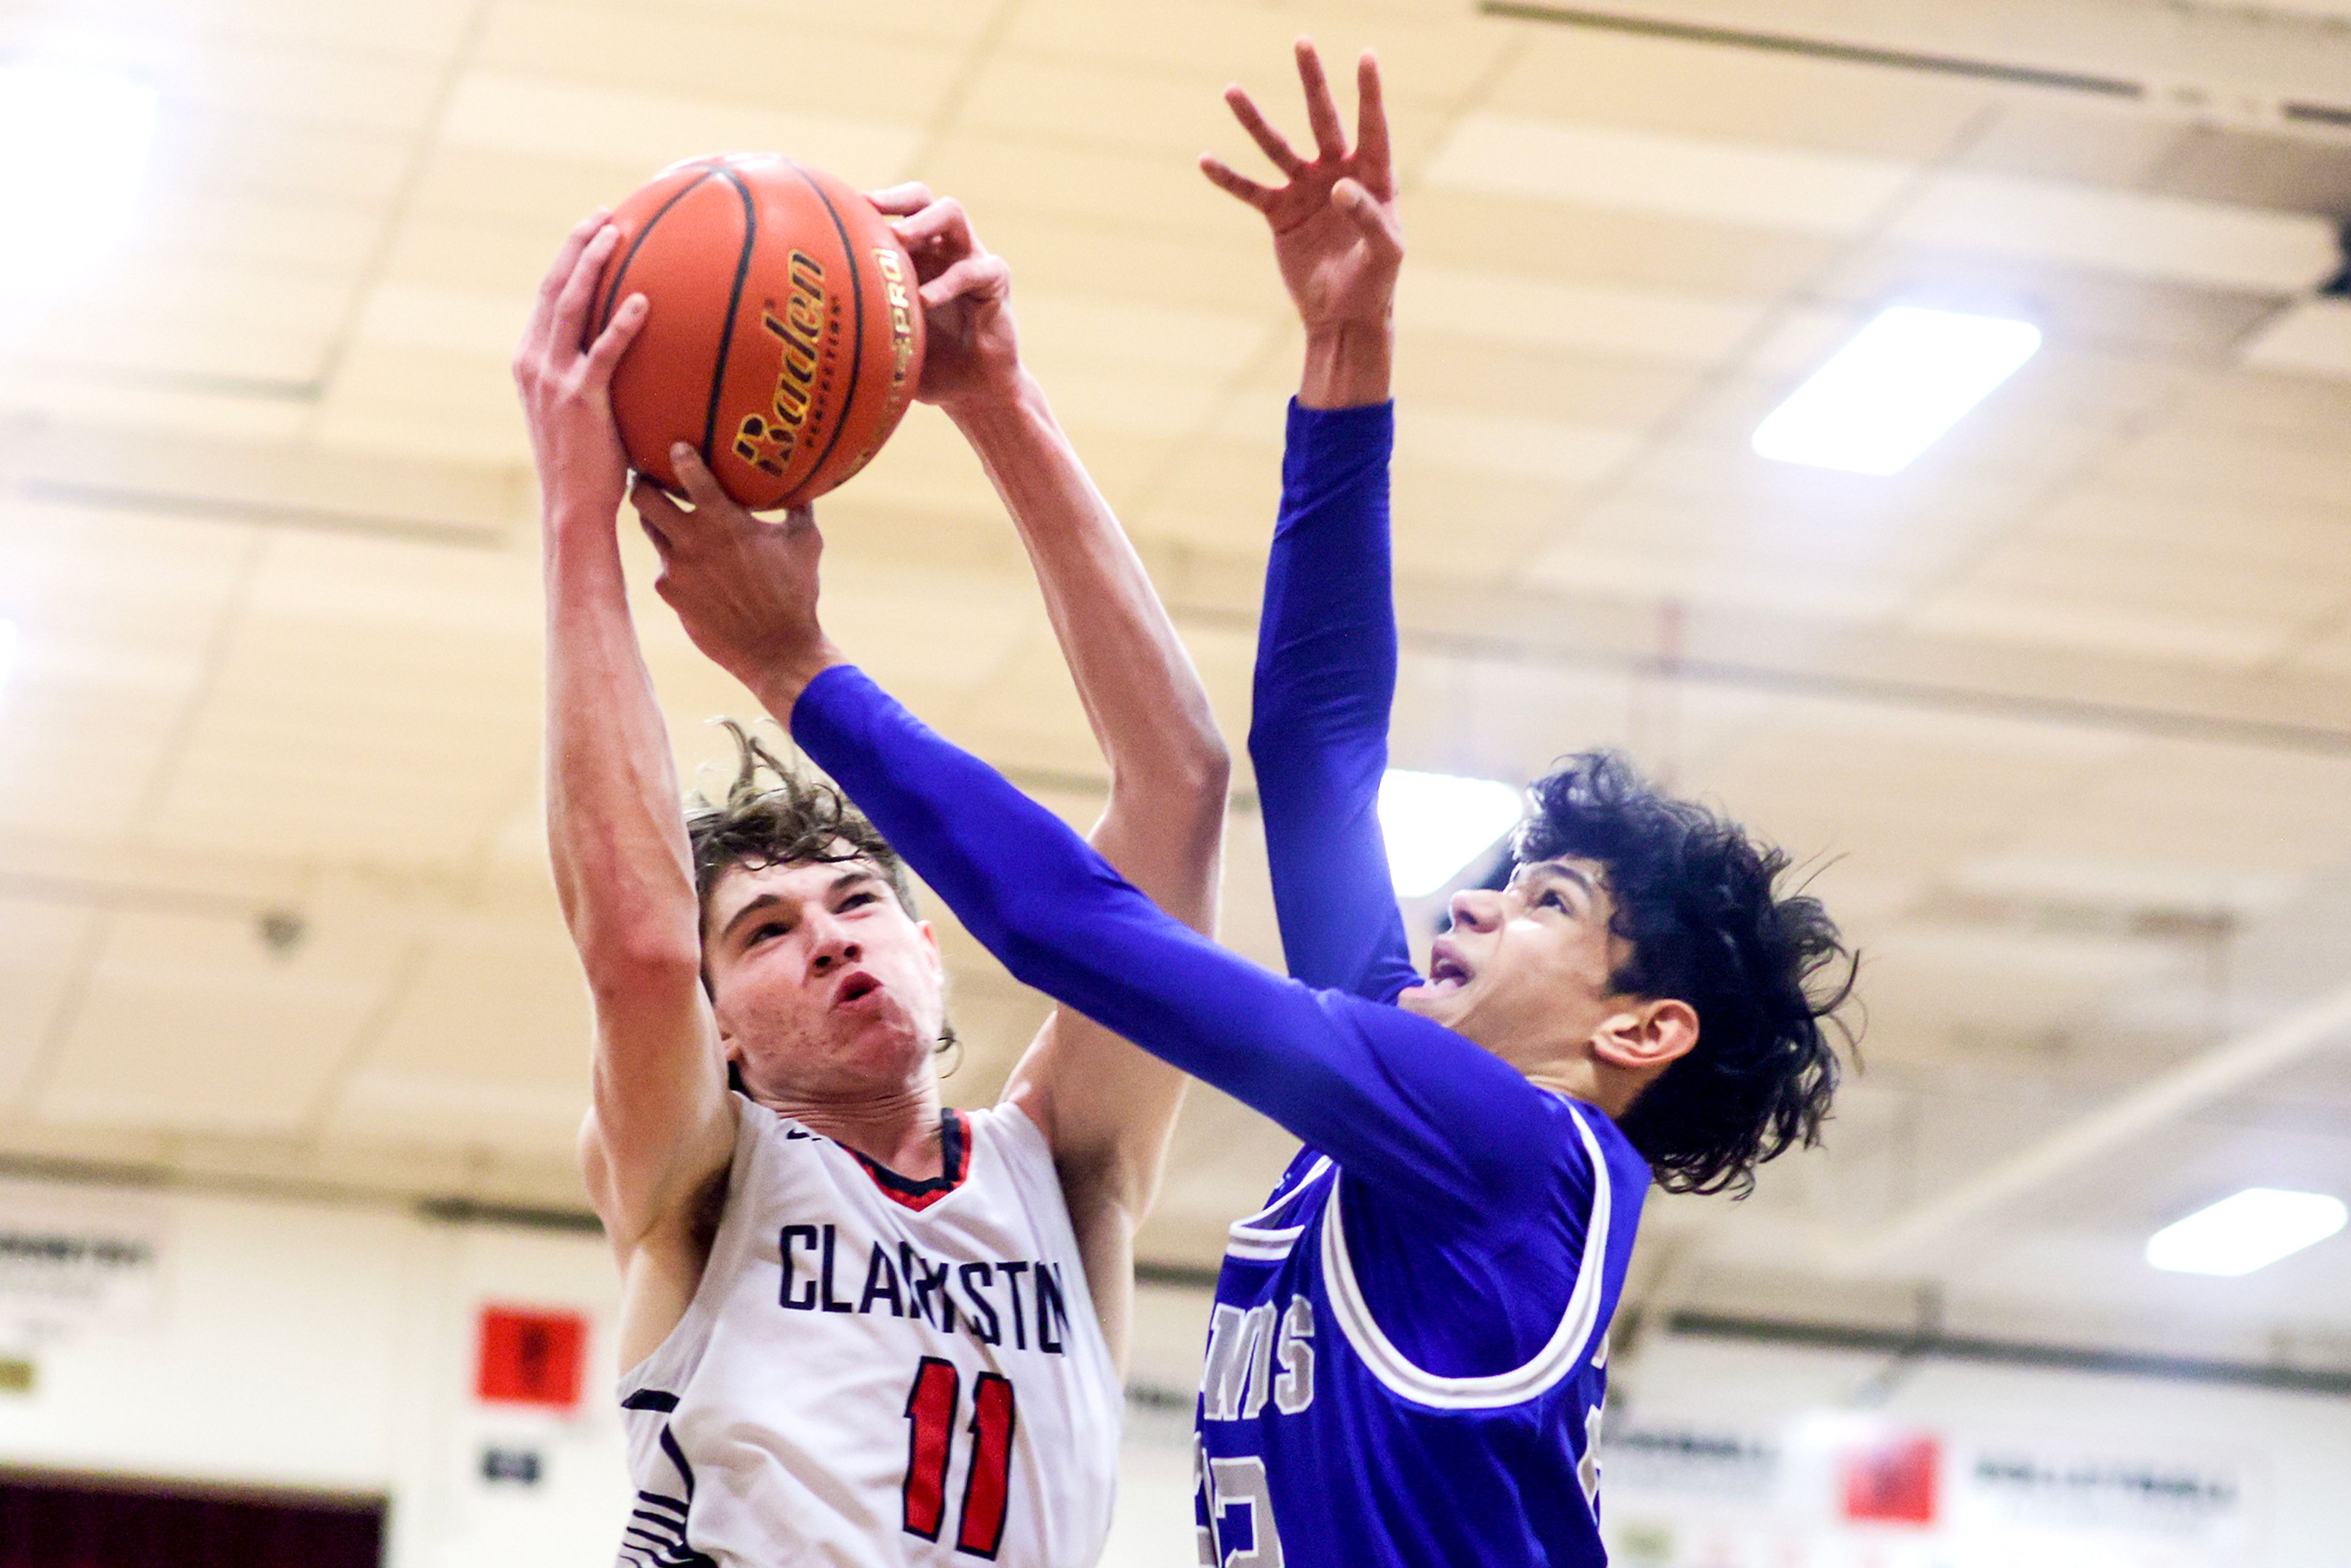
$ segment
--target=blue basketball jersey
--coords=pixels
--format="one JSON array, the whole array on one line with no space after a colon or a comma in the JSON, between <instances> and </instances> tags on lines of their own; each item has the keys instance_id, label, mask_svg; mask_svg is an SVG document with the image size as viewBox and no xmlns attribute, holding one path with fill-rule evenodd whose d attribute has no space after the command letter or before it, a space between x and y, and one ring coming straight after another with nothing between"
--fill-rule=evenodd
<instances>
[{"instance_id":1,"label":"blue basketball jersey","mask_svg":"<svg viewBox=\"0 0 2351 1568\"><path fill-rule=\"evenodd\" d=\"M1219 1278L1198 1409L1200 1561L1216 1568L1599 1566L1594 1432L1604 1388L1605 1346L1651 1173L1614 1124L1599 1110L1544 1089L1481 1044L1395 1003L1416 981L1376 817L1396 652L1386 534L1390 409L1293 410L1260 637L1250 744L1290 977L1274 975L1172 921L1056 818L927 728L852 666L830 668L808 685L790 715L793 736L1014 976L1274 1119L1306 1145L1264 1211L1235 1227Z\"/></svg>"},{"instance_id":2,"label":"blue basketball jersey","mask_svg":"<svg viewBox=\"0 0 2351 1568\"><path fill-rule=\"evenodd\" d=\"M1487 1375L1447 1375L1423 1366L1383 1328L1383 1279L1360 1267L1353 1233L1374 1221L1375 1195L1347 1180L1329 1157L1301 1151L1264 1210L1233 1226L1216 1293L1197 1410L1198 1560L1213 1568L1383 1568L1389 1564L1604 1564L1598 1530L1597 1435L1605 1382L1607 1332L1628 1267L1648 1169L1603 1113L1561 1100L1593 1173L1586 1210L1575 1218L1585 1244L1549 1339L1524 1363ZM1501 1312L1495 1300L1459 1300L1460 1314Z\"/></svg>"}]
</instances>

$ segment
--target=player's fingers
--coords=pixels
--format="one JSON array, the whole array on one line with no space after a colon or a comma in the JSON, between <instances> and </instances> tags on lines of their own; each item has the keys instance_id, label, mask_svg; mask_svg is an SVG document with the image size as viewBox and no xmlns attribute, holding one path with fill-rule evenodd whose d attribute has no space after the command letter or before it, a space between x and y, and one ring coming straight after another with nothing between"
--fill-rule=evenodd
<instances>
[{"instance_id":1,"label":"player's fingers","mask_svg":"<svg viewBox=\"0 0 2351 1568\"><path fill-rule=\"evenodd\" d=\"M623 301L590 350L584 364L585 385L599 391L608 386L614 370L644 322L650 306L645 295L633 293Z\"/></svg>"},{"instance_id":2,"label":"player's fingers","mask_svg":"<svg viewBox=\"0 0 2351 1568\"><path fill-rule=\"evenodd\" d=\"M1304 171L1306 164L1281 134L1270 126L1246 90L1237 84L1228 87L1225 96L1237 119L1270 162L1286 174L1294 177Z\"/></svg>"},{"instance_id":3,"label":"player's fingers","mask_svg":"<svg viewBox=\"0 0 2351 1568\"><path fill-rule=\"evenodd\" d=\"M1009 293L1010 273L1008 265L1001 256L981 256L961 259L935 278L922 285L919 292L925 308L935 309L953 300L966 297L1000 300Z\"/></svg>"},{"instance_id":4,"label":"player's fingers","mask_svg":"<svg viewBox=\"0 0 2351 1568\"><path fill-rule=\"evenodd\" d=\"M1391 147L1379 68L1375 55L1368 49L1358 58L1357 83L1359 102L1355 164L1364 182L1375 196L1385 198L1395 193Z\"/></svg>"},{"instance_id":5,"label":"player's fingers","mask_svg":"<svg viewBox=\"0 0 2351 1568\"><path fill-rule=\"evenodd\" d=\"M641 526L666 563L673 549L673 530L686 520L686 515L674 500L652 480L641 476L634 481L630 493L631 502L637 513Z\"/></svg>"},{"instance_id":6,"label":"player's fingers","mask_svg":"<svg viewBox=\"0 0 2351 1568\"><path fill-rule=\"evenodd\" d=\"M549 302L557 297L572 273L580 252L607 224L609 213L601 207L576 224L567 235L539 287L539 298Z\"/></svg>"},{"instance_id":7,"label":"player's fingers","mask_svg":"<svg viewBox=\"0 0 2351 1568\"><path fill-rule=\"evenodd\" d=\"M1375 255L1390 262L1400 258L1403 253L1401 236L1380 204L1372 198L1362 184L1352 179L1343 179L1332 187L1331 202L1353 224Z\"/></svg>"},{"instance_id":8,"label":"player's fingers","mask_svg":"<svg viewBox=\"0 0 2351 1568\"><path fill-rule=\"evenodd\" d=\"M867 193L867 199L883 213L895 216L909 215L932 204L934 198L929 186L918 182L908 182Z\"/></svg>"},{"instance_id":9,"label":"player's fingers","mask_svg":"<svg viewBox=\"0 0 2351 1568\"><path fill-rule=\"evenodd\" d=\"M731 501L693 446L684 441L673 444L671 455L674 472L697 513L713 508L724 509L731 506Z\"/></svg>"},{"instance_id":10,"label":"player's fingers","mask_svg":"<svg viewBox=\"0 0 2351 1568\"><path fill-rule=\"evenodd\" d=\"M1335 161L1345 158L1347 150L1344 133L1319 55L1311 39L1300 37L1293 46L1297 65L1304 92L1309 119L1321 159Z\"/></svg>"},{"instance_id":11,"label":"player's fingers","mask_svg":"<svg viewBox=\"0 0 2351 1568\"><path fill-rule=\"evenodd\" d=\"M1207 179L1220 189L1263 213L1271 201L1274 193L1270 189L1238 173L1212 154L1203 154L1199 161L1199 167Z\"/></svg>"},{"instance_id":12,"label":"player's fingers","mask_svg":"<svg viewBox=\"0 0 2351 1568\"><path fill-rule=\"evenodd\" d=\"M951 197L931 202L914 214L896 222L891 226L911 252L942 241L944 252L958 256L977 249L977 241L963 204Z\"/></svg>"},{"instance_id":13,"label":"player's fingers","mask_svg":"<svg viewBox=\"0 0 2351 1568\"><path fill-rule=\"evenodd\" d=\"M567 344L576 352L586 350L588 333L587 318L606 262L620 238L617 227L608 225L600 229L578 256L571 272L555 303L550 344L561 356Z\"/></svg>"}]
</instances>

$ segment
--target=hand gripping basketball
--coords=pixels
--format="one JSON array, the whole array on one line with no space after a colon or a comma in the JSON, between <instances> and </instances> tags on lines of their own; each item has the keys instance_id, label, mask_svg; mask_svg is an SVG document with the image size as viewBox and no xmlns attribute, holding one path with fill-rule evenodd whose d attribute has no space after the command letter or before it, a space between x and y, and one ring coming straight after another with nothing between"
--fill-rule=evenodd
<instances>
[{"instance_id":1,"label":"hand gripping basketball","mask_svg":"<svg viewBox=\"0 0 2351 1568\"><path fill-rule=\"evenodd\" d=\"M727 495L689 444L680 441L668 455L677 479L693 505L689 509L647 478L637 480L631 497L661 561L655 590L676 613L695 647L761 697L773 712L786 714L809 678L840 658L818 623L819 567L823 544L810 507L793 507L780 521L758 517Z\"/></svg>"},{"instance_id":2,"label":"hand gripping basketball","mask_svg":"<svg viewBox=\"0 0 2351 1568\"><path fill-rule=\"evenodd\" d=\"M926 185L914 182L871 193L869 198L881 212L895 218L891 229L905 246L915 267L925 319L926 339L920 399L949 411L991 395L1008 393L1018 383L1020 366L1010 300L1011 274L1006 260L988 252L976 235L962 204L951 198L935 198Z\"/></svg>"},{"instance_id":3,"label":"hand gripping basketball","mask_svg":"<svg viewBox=\"0 0 2351 1568\"><path fill-rule=\"evenodd\" d=\"M528 427L546 509L550 517L574 507L608 523L617 512L626 486L628 465L611 414L609 392L615 369L648 317L648 302L639 294L625 299L590 345L582 347L582 330L599 276L620 237L601 208L571 229L540 287L537 302L512 365Z\"/></svg>"}]
</instances>

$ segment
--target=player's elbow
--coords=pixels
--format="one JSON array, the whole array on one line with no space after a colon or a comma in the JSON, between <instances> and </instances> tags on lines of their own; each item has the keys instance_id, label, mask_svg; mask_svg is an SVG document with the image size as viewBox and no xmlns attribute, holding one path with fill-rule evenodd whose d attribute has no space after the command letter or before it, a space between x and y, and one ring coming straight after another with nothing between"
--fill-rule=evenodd
<instances>
[{"instance_id":1,"label":"player's elbow","mask_svg":"<svg viewBox=\"0 0 2351 1568\"><path fill-rule=\"evenodd\" d=\"M702 956L697 934L667 922L643 921L605 925L579 932L579 948L591 992L601 1009L681 991L700 985Z\"/></svg>"}]
</instances>

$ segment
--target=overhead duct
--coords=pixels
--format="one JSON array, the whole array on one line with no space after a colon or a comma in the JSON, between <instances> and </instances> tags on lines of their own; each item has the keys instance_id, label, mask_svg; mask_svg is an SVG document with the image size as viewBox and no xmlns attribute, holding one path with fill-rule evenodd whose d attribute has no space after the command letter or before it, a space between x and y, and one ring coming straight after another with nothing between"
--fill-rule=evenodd
<instances>
[{"instance_id":1,"label":"overhead duct","mask_svg":"<svg viewBox=\"0 0 2351 1568\"><path fill-rule=\"evenodd\" d=\"M1628 0L1601 7L1539 0L1480 0L1480 12L1495 17L1949 77L2142 104L2151 111L2229 124L2351 131L2351 105L2340 85L2351 78L2351 26L2249 7L2190 3L2175 7L2099 0L1925 8L1834 0L1778 0L1771 4L1660 5ZM2351 5L2307 0L2297 10L2324 6L2327 16L2351 15Z\"/></svg>"}]
</instances>

